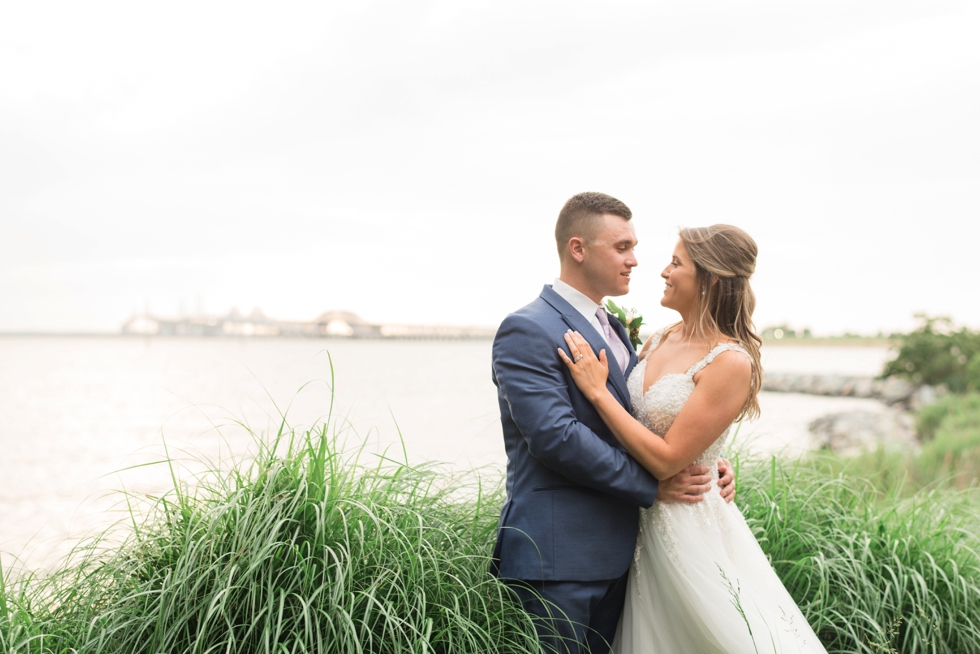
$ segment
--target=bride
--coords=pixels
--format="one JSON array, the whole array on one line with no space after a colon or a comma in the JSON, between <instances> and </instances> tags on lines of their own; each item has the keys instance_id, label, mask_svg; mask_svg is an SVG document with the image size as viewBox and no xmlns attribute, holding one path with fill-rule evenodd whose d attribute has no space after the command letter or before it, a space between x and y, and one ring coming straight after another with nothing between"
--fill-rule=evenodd
<instances>
[{"instance_id":1,"label":"bride","mask_svg":"<svg viewBox=\"0 0 980 654\"><path fill-rule=\"evenodd\" d=\"M558 350L577 384L627 451L658 479L667 479L692 463L711 467L713 478L718 479L717 462L734 421L759 415L758 395L762 378L759 350L761 339L754 333L751 318L756 300L748 280L756 267L757 244L743 230L726 224L682 230L671 261L661 274L666 283L661 304L680 313L681 321L662 330L647 341L627 382L631 396L632 416L619 404L606 387L607 359L604 349L597 359L587 341L574 331L565 336L573 359ZM695 653L826 652L776 575L736 505L727 503L714 491L699 504L656 503L642 511L640 532L629 580L626 601L613 646L615 654Z\"/></svg>"}]
</instances>

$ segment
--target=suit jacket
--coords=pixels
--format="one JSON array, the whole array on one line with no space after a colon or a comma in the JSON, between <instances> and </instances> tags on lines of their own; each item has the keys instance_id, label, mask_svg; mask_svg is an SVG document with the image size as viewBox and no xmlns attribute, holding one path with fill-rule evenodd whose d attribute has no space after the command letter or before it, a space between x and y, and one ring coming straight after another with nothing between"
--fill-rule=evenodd
<instances>
[{"instance_id":1,"label":"suit jacket","mask_svg":"<svg viewBox=\"0 0 980 654\"><path fill-rule=\"evenodd\" d=\"M657 481L620 446L591 403L579 391L556 351L559 347L569 352L562 335L570 328L582 334L597 353L608 346L593 326L549 286L545 286L539 298L505 318L494 339L492 354L493 380L497 388L507 458L507 499L501 512L492 572L506 578L533 580L591 581L614 579L625 573L632 559L638 531L638 507L650 507L656 497ZM631 402L624 376L611 360L608 388L628 411ZM630 351L627 376L637 361L625 330L616 319L609 320Z\"/></svg>"}]
</instances>

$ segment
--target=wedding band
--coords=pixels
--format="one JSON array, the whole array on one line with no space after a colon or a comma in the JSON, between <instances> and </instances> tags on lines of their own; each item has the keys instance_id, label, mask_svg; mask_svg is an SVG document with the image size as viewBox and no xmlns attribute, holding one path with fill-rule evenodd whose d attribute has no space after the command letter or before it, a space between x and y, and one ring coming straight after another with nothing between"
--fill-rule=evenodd
<instances>
[{"instance_id":1,"label":"wedding band","mask_svg":"<svg viewBox=\"0 0 980 654\"><path fill-rule=\"evenodd\" d=\"M573 359L573 363L577 363L580 359L582 359L584 355L580 353Z\"/></svg>"}]
</instances>

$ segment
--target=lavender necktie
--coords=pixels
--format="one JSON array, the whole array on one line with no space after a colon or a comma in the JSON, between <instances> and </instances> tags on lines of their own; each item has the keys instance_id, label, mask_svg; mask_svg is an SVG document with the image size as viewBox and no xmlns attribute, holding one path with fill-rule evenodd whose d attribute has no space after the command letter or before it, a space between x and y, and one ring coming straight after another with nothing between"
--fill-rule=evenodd
<instances>
[{"instance_id":1,"label":"lavender necktie","mask_svg":"<svg viewBox=\"0 0 980 654\"><path fill-rule=\"evenodd\" d=\"M611 353L619 366L621 372L625 375L626 367L630 359L629 352L617 333L611 326L609 322L608 315L604 308L600 307L595 313L602 327L602 331L608 344L609 344Z\"/></svg>"}]
</instances>

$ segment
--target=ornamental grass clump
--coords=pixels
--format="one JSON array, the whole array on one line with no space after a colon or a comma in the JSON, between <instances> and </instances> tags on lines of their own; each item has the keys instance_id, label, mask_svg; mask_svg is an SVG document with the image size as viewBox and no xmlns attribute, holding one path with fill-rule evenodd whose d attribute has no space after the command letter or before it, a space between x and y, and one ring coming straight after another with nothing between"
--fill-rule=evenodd
<instances>
[{"instance_id":1,"label":"ornamental grass clump","mask_svg":"<svg viewBox=\"0 0 980 654\"><path fill-rule=\"evenodd\" d=\"M940 488L917 491L909 495L897 492L884 495L866 480L829 473L827 464L817 456L792 464L776 461L742 463L738 472L740 482L739 505L781 579L829 652L877 652L967 654L980 652L980 495L975 491L954 491Z\"/></svg>"},{"instance_id":2,"label":"ornamental grass clump","mask_svg":"<svg viewBox=\"0 0 980 654\"><path fill-rule=\"evenodd\" d=\"M511 600L505 586L486 573L503 493L498 482L486 488L476 476L460 476L433 466L415 467L381 458L374 466L364 466L355 454L344 454L326 425L301 435L284 431L267 443L259 439L259 453L248 462L200 475L191 487L174 478L174 488L151 503L143 518L118 525L109 536L123 542L106 548L99 538L76 550L61 569L47 576L10 576L0 591L0 650L7 652L191 653L382 652L536 653L537 643L530 620Z\"/></svg>"},{"instance_id":3,"label":"ornamental grass clump","mask_svg":"<svg viewBox=\"0 0 980 654\"><path fill-rule=\"evenodd\" d=\"M488 485L480 476L433 465L413 465L342 448L343 431L330 418L314 429L298 433L282 424L274 437L255 438L255 456L219 465L199 462L204 471L182 481L175 460L166 456L173 483L169 491L155 498L122 494L129 507L122 522L77 548L58 568L45 574L0 570L0 651L20 654L303 653L465 653L538 654L533 624L501 582L487 574L503 493L499 471L490 472ZM906 462L885 451L876 467L870 459L812 455L796 462L746 460L738 466L739 505L777 572L829 653L980 654L980 489L955 490L940 479L924 487L911 482ZM973 411L964 408L937 422L935 443L943 443L943 428L974 429ZM765 652L766 634L752 634Z\"/></svg>"},{"instance_id":4,"label":"ornamental grass clump","mask_svg":"<svg viewBox=\"0 0 980 654\"><path fill-rule=\"evenodd\" d=\"M925 407L920 411L918 424L923 440L922 450L916 459L914 469L919 477L946 477L952 485L960 489L980 484L980 393L974 392L961 395L948 395L933 405Z\"/></svg>"}]
</instances>

